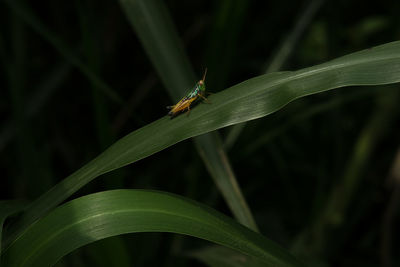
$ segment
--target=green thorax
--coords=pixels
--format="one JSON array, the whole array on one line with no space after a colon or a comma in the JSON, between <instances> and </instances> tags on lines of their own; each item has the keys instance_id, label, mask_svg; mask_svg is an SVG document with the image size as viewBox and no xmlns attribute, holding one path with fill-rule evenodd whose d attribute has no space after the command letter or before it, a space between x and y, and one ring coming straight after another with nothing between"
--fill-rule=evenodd
<instances>
[{"instance_id":1,"label":"green thorax","mask_svg":"<svg viewBox=\"0 0 400 267\"><path fill-rule=\"evenodd\" d=\"M204 83L202 83L198 82L192 90L192 91L189 92L186 97L187 99L196 98L199 94L203 94L205 91L205 87Z\"/></svg>"}]
</instances>

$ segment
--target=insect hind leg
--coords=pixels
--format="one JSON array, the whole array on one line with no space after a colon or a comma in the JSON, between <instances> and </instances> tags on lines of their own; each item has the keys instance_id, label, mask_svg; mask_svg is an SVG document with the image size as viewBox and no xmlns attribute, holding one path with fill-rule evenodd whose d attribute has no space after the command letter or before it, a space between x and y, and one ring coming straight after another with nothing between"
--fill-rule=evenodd
<instances>
[{"instance_id":1,"label":"insect hind leg","mask_svg":"<svg viewBox=\"0 0 400 267\"><path fill-rule=\"evenodd\" d=\"M211 103L207 98L200 94L199 93L199 97L200 97L207 103Z\"/></svg>"}]
</instances>

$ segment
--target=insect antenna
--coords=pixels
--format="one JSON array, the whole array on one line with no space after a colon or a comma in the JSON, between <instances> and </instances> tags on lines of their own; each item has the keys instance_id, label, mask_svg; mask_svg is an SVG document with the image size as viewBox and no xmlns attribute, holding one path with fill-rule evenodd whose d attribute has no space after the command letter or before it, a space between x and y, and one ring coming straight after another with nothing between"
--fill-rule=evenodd
<instances>
[{"instance_id":1,"label":"insect antenna","mask_svg":"<svg viewBox=\"0 0 400 267\"><path fill-rule=\"evenodd\" d=\"M207 72L207 68L205 68L205 72L204 72L202 80L204 84L204 82L206 77Z\"/></svg>"}]
</instances>

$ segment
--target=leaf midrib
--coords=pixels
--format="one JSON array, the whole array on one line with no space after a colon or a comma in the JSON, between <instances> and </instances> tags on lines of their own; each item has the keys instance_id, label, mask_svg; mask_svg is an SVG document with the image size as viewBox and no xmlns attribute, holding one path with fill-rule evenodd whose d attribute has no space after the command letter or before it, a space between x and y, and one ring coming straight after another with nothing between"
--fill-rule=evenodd
<instances>
[{"instance_id":1,"label":"leaf midrib","mask_svg":"<svg viewBox=\"0 0 400 267\"><path fill-rule=\"evenodd\" d=\"M155 208L132 208L128 209L121 209L117 211L112 211L104 212L86 217L76 221L66 226L61 228L53 234L48 236L40 244L36 244L34 250L33 248L22 263L22 265L26 264L36 253L38 251L48 243L53 240L63 232L87 221L93 220L97 217L109 216L113 214L134 213L145 213L164 214L173 217L183 218L199 224L204 225L210 228L215 228L222 232L227 236L233 236L230 232L225 230L223 227L217 227L208 220L201 220L195 217L169 211L167 211ZM246 242L248 246L253 247L253 250L257 250L260 251L260 248L251 242ZM227 225L227 223L217 218L213 217L212 219L217 219L218 222ZM14 243L23 238L23 235L21 235L12 243ZM265 251L261 249L261 253L265 255ZM177 233L176 231L172 233ZM236 229L233 230L236 232Z\"/></svg>"},{"instance_id":2,"label":"leaf midrib","mask_svg":"<svg viewBox=\"0 0 400 267\"><path fill-rule=\"evenodd\" d=\"M363 59L354 61L341 63L333 65L326 66L321 68L314 69L316 67L309 67L313 69L306 71L302 70L294 71L289 72L292 73L301 72L290 76L283 78L285 79L279 78L276 80L269 82L269 84L262 87L256 89L247 94L242 94L234 98L229 98L225 101L219 104L222 107L238 101L238 100L247 98L251 95L259 93L261 91L265 90L266 87L275 87L283 84L289 82L299 79L312 76L313 75L321 73L325 71L334 70L347 67L354 66L362 64L383 61L390 59L399 59L399 56L396 57L382 56L378 58L368 59L367 60ZM125 155L130 153L136 148L130 147L116 157L109 163L114 163L119 161L119 159L125 157ZM206 114L213 113L216 111L214 110L209 110L202 114L203 117ZM174 128L170 128L162 132L164 135L170 131L174 131ZM232 88L248 81L258 77L255 77L248 80L238 84L231 87ZM197 135L189 135L189 136L180 140L181 141ZM162 131L158 131L156 135L160 135ZM231 125L229 124L222 126L225 127ZM321 64L329 64L329 62ZM171 143L166 146L172 145ZM142 127L138 130L143 129ZM108 170L103 171L107 172ZM195 118L191 119L194 120Z\"/></svg>"}]
</instances>

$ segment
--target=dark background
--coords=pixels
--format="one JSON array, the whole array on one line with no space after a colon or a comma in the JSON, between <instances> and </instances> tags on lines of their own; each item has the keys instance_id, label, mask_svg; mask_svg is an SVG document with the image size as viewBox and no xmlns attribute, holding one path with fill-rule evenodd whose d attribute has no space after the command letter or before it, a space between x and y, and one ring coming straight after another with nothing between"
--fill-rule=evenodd
<instances>
[{"instance_id":1,"label":"dark background","mask_svg":"<svg viewBox=\"0 0 400 267\"><path fill-rule=\"evenodd\" d=\"M8 1L0 1L0 116L1 120L0 139L1 199L24 199L33 200L93 158L124 135L166 115L166 106L173 104L156 74L117 1L18 1L21 5L10 5ZM332 192L346 174L361 177L347 208L345 221L327 229L321 237L310 234L297 253L316 266L399 266L399 233L395 226L399 223L398 209L388 209L396 200L396 185L390 181L390 173L399 144L400 107L390 99L398 96L398 85L368 87L347 87L297 100L275 114L247 123L236 142L227 152L242 189L263 234L288 248L292 248L299 235L312 228ZM188 55L200 78L205 66L209 68L207 90L216 92L263 73L270 62L310 1L175 1L165 1L184 44ZM400 36L400 1L324 1L302 34L281 70L294 70L321 63L349 53L397 40ZM187 140L122 169L100 177L79 191L72 197L115 188L156 189L180 194L207 204L229 215L229 211L215 187L191 141ZM208 245L205 241L168 234L151 234L128 235L98 242L76 251L61 262L59 266L107 266L124 249L136 266L202 266L199 262L182 256L182 252ZM72 63L80 61L114 90L126 103L116 103L90 82L89 77ZM355 161L355 150L366 134L368 149ZM222 137L228 136L230 129L221 129Z\"/></svg>"}]
</instances>

